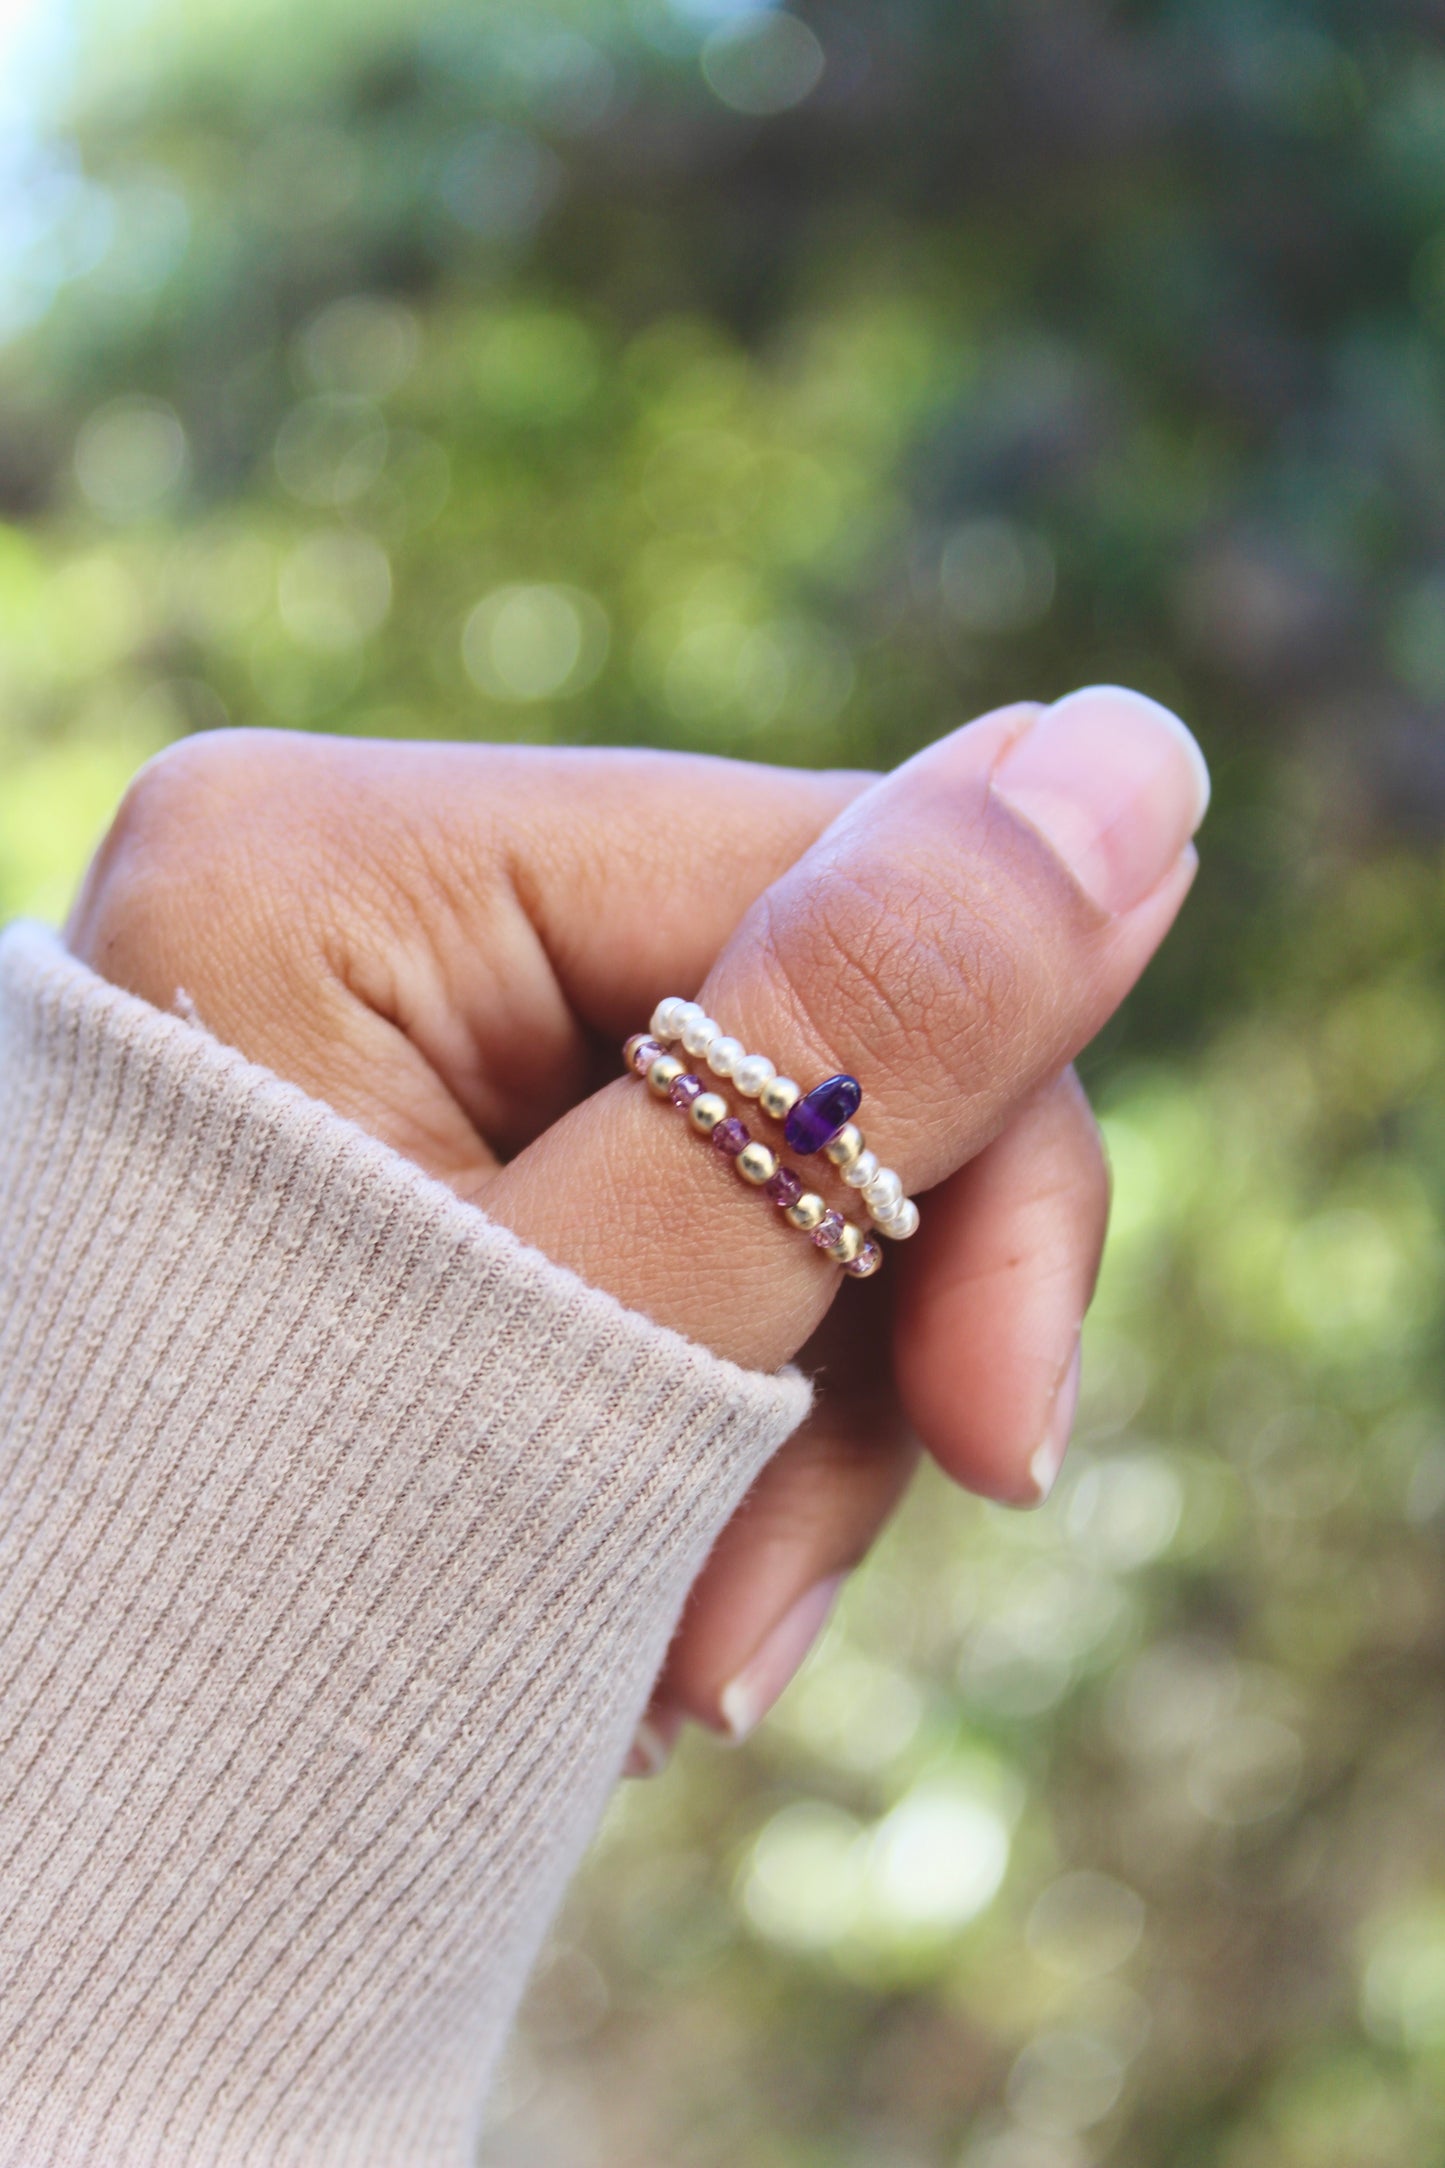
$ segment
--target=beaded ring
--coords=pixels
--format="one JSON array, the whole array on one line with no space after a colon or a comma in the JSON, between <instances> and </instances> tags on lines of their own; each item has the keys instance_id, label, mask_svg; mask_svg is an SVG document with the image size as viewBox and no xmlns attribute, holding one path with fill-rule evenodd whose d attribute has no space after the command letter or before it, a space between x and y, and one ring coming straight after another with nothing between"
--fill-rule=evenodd
<instances>
[{"instance_id":1,"label":"beaded ring","mask_svg":"<svg viewBox=\"0 0 1445 2168\"><path fill-rule=\"evenodd\" d=\"M920 1225L917 1205L905 1195L900 1176L880 1163L853 1119L862 1101L862 1087L854 1077L839 1074L805 1092L790 1078L780 1076L769 1057L749 1053L697 1004L670 996L656 1007L651 1020L652 1038L664 1046L679 1043L691 1056L703 1058L715 1075L732 1081L742 1096L756 1100L770 1117L783 1123L787 1144L802 1157L821 1152L838 1168L845 1184L859 1191L878 1231L894 1240L908 1239Z\"/></svg>"},{"instance_id":2,"label":"beaded ring","mask_svg":"<svg viewBox=\"0 0 1445 2168\"><path fill-rule=\"evenodd\" d=\"M650 1035L640 1033L627 1041L623 1053L625 1067L644 1078L652 1092L685 1112L695 1130L731 1161L740 1179L764 1192L792 1224L809 1235L816 1246L853 1277L870 1277L882 1264L879 1244L814 1193L806 1191L797 1173L781 1164L772 1149L751 1137L746 1125L731 1114L722 1095L706 1090L701 1079Z\"/></svg>"}]
</instances>

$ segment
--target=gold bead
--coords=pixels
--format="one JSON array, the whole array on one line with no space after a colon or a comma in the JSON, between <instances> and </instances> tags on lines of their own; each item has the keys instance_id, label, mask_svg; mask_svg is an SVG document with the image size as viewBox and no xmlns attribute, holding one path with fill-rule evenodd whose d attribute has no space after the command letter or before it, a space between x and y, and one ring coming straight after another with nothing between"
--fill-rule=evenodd
<instances>
[{"instance_id":1,"label":"gold bead","mask_svg":"<svg viewBox=\"0 0 1445 2168\"><path fill-rule=\"evenodd\" d=\"M667 1098L672 1083L677 1077L685 1073L685 1064L672 1055L663 1055L653 1062L647 1072L647 1080L650 1090L660 1098Z\"/></svg>"},{"instance_id":2,"label":"gold bead","mask_svg":"<svg viewBox=\"0 0 1445 2168\"><path fill-rule=\"evenodd\" d=\"M741 1178L753 1186L760 1186L770 1180L777 1171L778 1165L777 1156L766 1146L752 1139L735 1158L735 1165Z\"/></svg>"},{"instance_id":3,"label":"gold bead","mask_svg":"<svg viewBox=\"0 0 1445 2168\"><path fill-rule=\"evenodd\" d=\"M862 1132L856 1124L848 1123L824 1148L825 1157L835 1166L845 1169L853 1164L865 1148L865 1140Z\"/></svg>"},{"instance_id":4,"label":"gold bead","mask_svg":"<svg viewBox=\"0 0 1445 2168\"><path fill-rule=\"evenodd\" d=\"M824 1199L816 1193L804 1192L792 1206L786 1208L785 1216L794 1226L810 1232L818 1226L828 1208Z\"/></svg>"},{"instance_id":5,"label":"gold bead","mask_svg":"<svg viewBox=\"0 0 1445 2168\"><path fill-rule=\"evenodd\" d=\"M828 1253L834 1261L840 1265L851 1263L862 1251L866 1238L861 1229L853 1223L846 1221L842 1233Z\"/></svg>"},{"instance_id":6,"label":"gold bead","mask_svg":"<svg viewBox=\"0 0 1445 2168\"><path fill-rule=\"evenodd\" d=\"M763 1110L771 1119L784 1121L801 1096L801 1088L788 1077L774 1077L765 1084L759 1096L759 1103Z\"/></svg>"},{"instance_id":7,"label":"gold bead","mask_svg":"<svg viewBox=\"0 0 1445 2168\"><path fill-rule=\"evenodd\" d=\"M728 1114L728 1102L718 1093L701 1093L692 1103L689 1109L689 1118L693 1126L700 1134L709 1135Z\"/></svg>"},{"instance_id":8,"label":"gold bead","mask_svg":"<svg viewBox=\"0 0 1445 2168\"><path fill-rule=\"evenodd\" d=\"M624 1070L634 1074L634 1055L651 1034L637 1034L628 1039L622 1051L622 1057Z\"/></svg>"}]
</instances>

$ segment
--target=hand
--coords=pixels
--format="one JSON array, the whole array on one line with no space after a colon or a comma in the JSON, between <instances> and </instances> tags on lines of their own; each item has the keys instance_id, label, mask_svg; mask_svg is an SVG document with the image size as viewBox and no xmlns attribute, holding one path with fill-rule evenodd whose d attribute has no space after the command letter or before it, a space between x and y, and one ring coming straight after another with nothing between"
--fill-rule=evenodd
<instances>
[{"instance_id":1,"label":"hand","mask_svg":"<svg viewBox=\"0 0 1445 2168\"><path fill-rule=\"evenodd\" d=\"M1001 1501L1036 1503L1058 1472L1077 1396L1079 1330L1096 1274L1107 1209L1106 1173L1094 1125L1068 1064L1122 999L1165 934L1189 888L1209 785L1201 754L1181 724L1142 697L1107 688L995 713L941 740L887 777L797 772L669 754L390 744L243 732L188 739L138 776L89 875L68 930L72 949L99 972L163 1009L184 998L211 1032L349 1116L590 1283L743 1365L773 1368L798 1352L821 1380L817 1412L768 1469L708 1562L671 1652L643 1744L658 1757L685 1714L741 1736L774 1700L908 1479L918 1440L956 1480ZM842 1068L863 1079L869 1141L924 1201L922 1228L871 1282L852 1283L619 1065L619 1046L667 993L695 996L729 1031L806 1085Z\"/></svg>"}]
</instances>

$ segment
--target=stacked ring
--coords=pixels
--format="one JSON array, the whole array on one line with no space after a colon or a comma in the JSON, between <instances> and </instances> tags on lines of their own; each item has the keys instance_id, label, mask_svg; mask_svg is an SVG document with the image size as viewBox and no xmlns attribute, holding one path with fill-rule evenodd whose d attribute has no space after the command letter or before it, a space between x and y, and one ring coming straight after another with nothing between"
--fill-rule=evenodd
<instances>
[{"instance_id":1,"label":"stacked ring","mask_svg":"<svg viewBox=\"0 0 1445 2168\"><path fill-rule=\"evenodd\" d=\"M797 1173L782 1164L770 1147L751 1137L745 1124L730 1114L726 1099L711 1091L652 1035L640 1034L628 1040L623 1050L624 1066L645 1079L652 1093L686 1112L693 1128L730 1161L742 1181L763 1191L793 1225L809 1235L816 1246L853 1277L869 1277L881 1266L882 1254L877 1243L815 1193L807 1191Z\"/></svg>"},{"instance_id":2,"label":"stacked ring","mask_svg":"<svg viewBox=\"0 0 1445 2168\"><path fill-rule=\"evenodd\" d=\"M792 1079L780 1075L769 1057L749 1053L700 1007L677 996L659 1002L651 1020L651 1037L664 1046L680 1044L689 1055L703 1059L716 1076L731 1080L742 1096L757 1100L766 1114L783 1124L788 1144L803 1157L822 1151L850 1187L858 1189L878 1231L894 1240L908 1239L919 1227L918 1207L904 1192L900 1176L879 1162L853 1118L862 1100L861 1085L849 1075L833 1076L805 1093Z\"/></svg>"}]
</instances>

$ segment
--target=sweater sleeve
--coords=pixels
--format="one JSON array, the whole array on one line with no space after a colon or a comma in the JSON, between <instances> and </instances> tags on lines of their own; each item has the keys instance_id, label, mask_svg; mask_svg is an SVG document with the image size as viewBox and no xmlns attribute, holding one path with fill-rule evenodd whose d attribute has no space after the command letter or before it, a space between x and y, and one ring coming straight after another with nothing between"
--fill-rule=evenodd
<instances>
[{"instance_id":1,"label":"sweater sleeve","mask_svg":"<svg viewBox=\"0 0 1445 2168\"><path fill-rule=\"evenodd\" d=\"M0 2164L462 2164L471 2158L485 2081L542 1934L605 1802L687 1592L717 1532L809 1403L802 1377L749 1374L587 1287L323 1106L186 1024L107 986L38 928L16 926L0 942Z\"/></svg>"}]
</instances>

